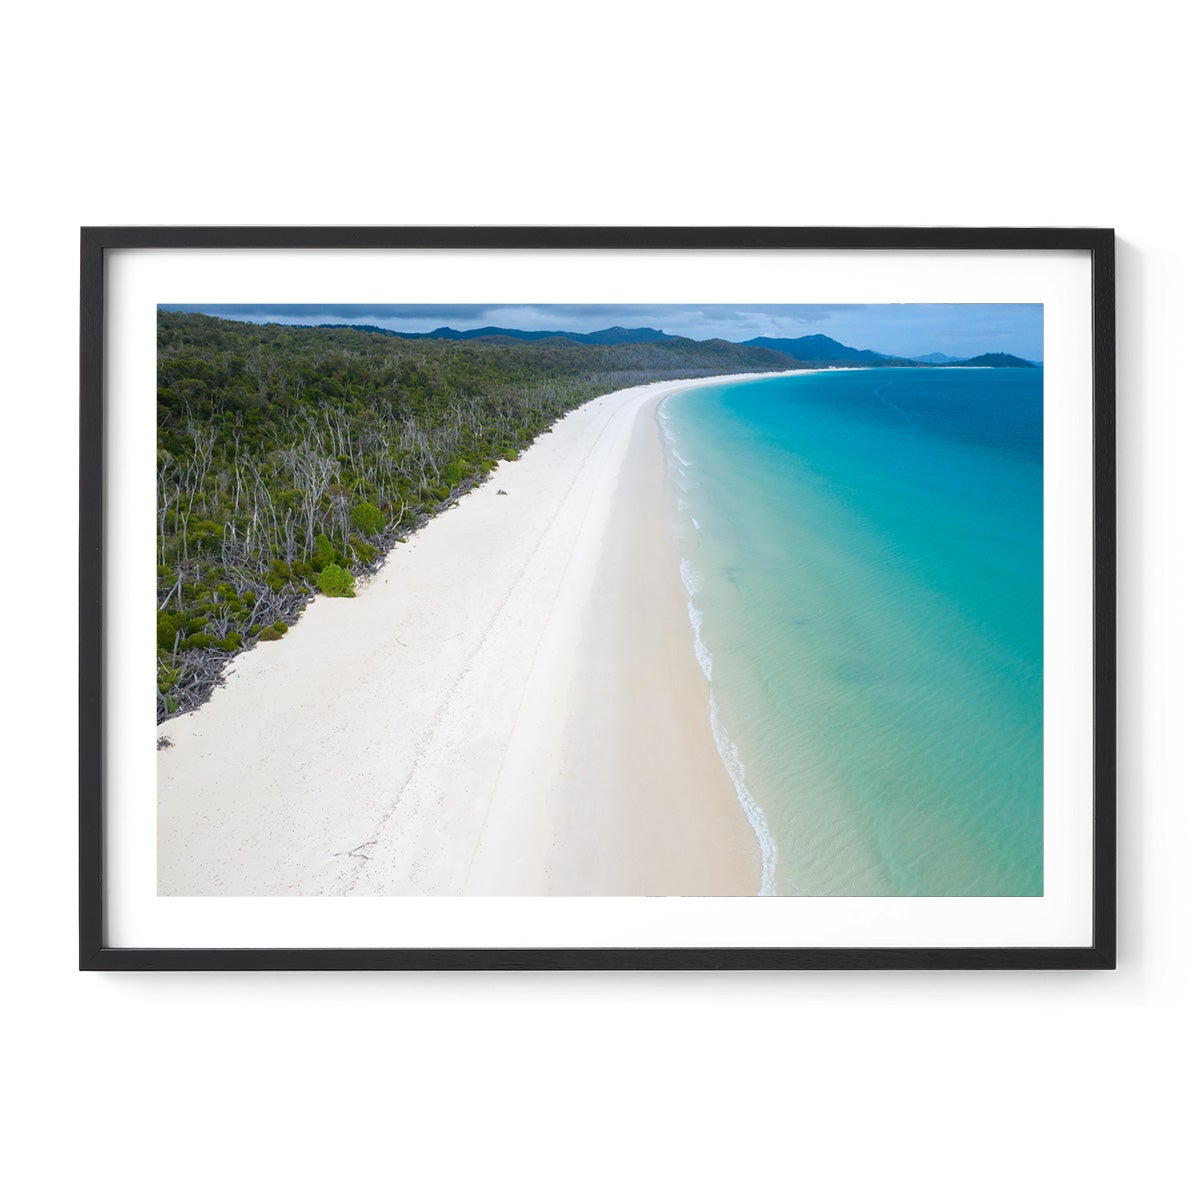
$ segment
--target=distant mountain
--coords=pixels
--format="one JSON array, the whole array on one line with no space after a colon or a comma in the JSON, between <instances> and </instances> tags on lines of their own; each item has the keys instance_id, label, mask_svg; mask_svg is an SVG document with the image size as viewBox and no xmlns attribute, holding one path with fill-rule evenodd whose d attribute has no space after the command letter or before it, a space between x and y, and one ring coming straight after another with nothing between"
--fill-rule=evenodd
<instances>
[{"instance_id":1,"label":"distant mountain","mask_svg":"<svg viewBox=\"0 0 1200 1200\"><path fill-rule=\"evenodd\" d=\"M781 338L759 337L745 341L744 345L773 349L788 355L801 363L826 366L833 365L876 366L911 365L913 360L888 356L874 351L858 349L844 345L824 335L817 334L796 338Z\"/></svg>"},{"instance_id":2,"label":"distant mountain","mask_svg":"<svg viewBox=\"0 0 1200 1200\"><path fill-rule=\"evenodd\" d=\"M942 365L977 367L1024 368L1034 368L1034 363L1006 353L988 353L963 360L956 360Z\"/></svg>"},{"instance_id":3,"label":"distant mountain","mask_svg":"<svg viewBox=\"0 0 1200 1200\"><path fill-rule=\"evenodd\" d=\"M1008 354L994 353L958 360L937 351L914 358L890 356L871 350L847 346L825 335L816 334L797 338L757 337L739 344L752 350L771 351L806 367L855 366L863 367L908 366L934 367L943 366L1029 367L1038 365ZM471 340L500 341L506 339L529 342L559 339L583 345L607 346L670 343L711 348L734 345L717 339L701 342L645 327L631 329L617 326L587 333L542 330L534 331L491 326L464 330L445 327L418 333L392 330L373 325L344 325L323 324L316 329L347 328L412 340L466 341Z\"/></svg>"},{"instance_id":4,"label":"distant mountain","mask_svg":"<svg viewBox=\"0 0 1200 1200\"><path fill-rule=\"evenodd\" d=\"M630 329L616 326L607 329L586 334L565 334L561 335L586 344L601 345L634 344L642 344L676 340L674 335L668 335L664 331L647 328Z\"/></svg>"},{"instance_id":5,"label":"distant mountain","mask_svg":"<svg viewBox=\"0 0 1200 1200\"><path fill-rule=\"evenodd\" d=\"M443 327L424 333L416 333L382 330L407 339L432 339L456 341L473 340L484 338L508 338L525 341L533 341L560 338L587 345L614 345L658 343L673 340L673 336L662 331L648 328L629 329L615 326L603 330L586 333L559 331L532 331L490 326L466 330Z\"/></svg>"},{"instance_id":6,"label":"distant mountain","mask_svg":"<svg viewBox=\"0 0 1200 1200\"><path fill-rule=\"evenodd\" d=\"M1006 353L989 353L966 359L957 359L939 352L935 352L912 358L888 356L878 352L846 346L824 335L810 335L801 338L789 339L758 337L742 343L743 345L774 349L805 365L816 366L903 366L926 367L959 366L1000 367L1032 367L1036 364Z\"/></svg>"},{"instance_id":7,"label":"distant mountain","mask_svg":"<svg viewBox=\"0 0 1200 1200\"><path fill-rule=\"evenodd\" d=\"M1037 367L1043 365L1039 362L1025 359L1005 353L988 353L965 359L952 357L939 353L932 353L912 359L914 363L933 366L971 366L1008 368L1013 367Z\"/></svg>"}]
</instances>

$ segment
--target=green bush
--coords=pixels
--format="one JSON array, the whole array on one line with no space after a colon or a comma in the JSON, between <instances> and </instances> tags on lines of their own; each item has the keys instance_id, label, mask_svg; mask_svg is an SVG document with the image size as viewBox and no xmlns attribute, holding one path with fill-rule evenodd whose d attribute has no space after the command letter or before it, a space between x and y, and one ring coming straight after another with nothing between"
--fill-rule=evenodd
<instances>
[{"instance_id":1,"label":"green bush","mask_svg":"<svg viewBox=\"0 0 1200 1200\"><path fill-rule=\"evenodd\" d=\"M383 532L385 525L385 517L381 510L373 504L364 501L354 507L350 513L351 522L359 532L369 535L377 535Z\"/></svg>"},{"instance_id":2,"label":"green bush","mask_svg":"<svg viewBox=\"0 0 1200 1200\"><path fill-rule=\"evenodd\" d=\"M258 641L273 641L278 640L284 635L274 626L269 626L262 629L258 636Z\"/></svg>"},{"instance_id":3,"label":"green bush","mask_svg":"<svg viewBox=\"0 0 1200 1200\"><path fill-rule=\"evenodd\" d=\"M354 579L350 572L335 564L331 563L323 569L318 577L318 585L320 589L326 596L335 597L355 597Z\"/></svg>"},{"instance_id":4,"label":"green bush","mask_svg":"<svg viewBox=\"0 0 1200 1200\"><path fill-rule=\"evenodd\" d=\"M326 534L318 534L316 538L311 563L320 571L334 563L337 556L334 545Z\"/></svg>"},{"instance_id":5,"label":"green bush","mask_svg":"<svg viewBox=\"0 0 1200 1200\"><path fill-rule=\"evenodd\" d=\"M178 627L173 617L160 611L157 616L157 644L159 649L169 652L173 650Z\"/></svg>"},{"instance_id":6,"label":"green bush","mask_svg":"<svg viewBox=\"0 0 1200 1200\"><path fill-rule=\"evenodd\" d=\"M198 549L214 549L219 547L222 541L224 532L223 526L212 521L193 518L189 524L187 532Z\"/></svg>"}]
</instances>

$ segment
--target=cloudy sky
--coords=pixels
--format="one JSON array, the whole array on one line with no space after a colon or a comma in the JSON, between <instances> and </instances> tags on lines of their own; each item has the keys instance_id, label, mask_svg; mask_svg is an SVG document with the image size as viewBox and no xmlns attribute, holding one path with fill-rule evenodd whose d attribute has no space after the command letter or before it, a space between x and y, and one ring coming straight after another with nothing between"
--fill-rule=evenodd
<instances>
[{"instance_id":1,"label":"cloudy sky","mask_svg":"<svg viewBox=\"0 0 1200 1200\"><path fill-rule=\"evenodd\" d=\"M906 357L940 351L955 358L1000 351L1039 361L1043 358L1041 304L695 305L517 305L495 304L443 305L340 304L211 304L179 303L159 306L174 311L192 311L239 320L291 324L369 324L405 332L426 332L445 325L460 330L491 326L529 330L589 332L617 325L629 328L648 327L695 339L720 338L741 342L757 336L796 337L820 333L852 347Z\"/></svg>"}]
</instances>

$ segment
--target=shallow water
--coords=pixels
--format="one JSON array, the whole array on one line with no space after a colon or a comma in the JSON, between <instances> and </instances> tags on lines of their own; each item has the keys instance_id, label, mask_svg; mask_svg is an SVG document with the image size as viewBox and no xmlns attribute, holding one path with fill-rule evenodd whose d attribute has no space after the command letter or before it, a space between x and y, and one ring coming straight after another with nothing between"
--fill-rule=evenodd
<instances>
[{"instance_id":1,"label":"shallow water","mask_svg":"<svg viewBox=\"0 0 1200 1200\"><path fill-rule=\"evenodd\" d=\"M714 733L764 847L764 890L797 895L1039 895L1042 885L1042 370L874 369L826 372L711 386L680 393L660 408L679 496L681 538L698 655L711 679Z\"/></svg>"}]
</instances>

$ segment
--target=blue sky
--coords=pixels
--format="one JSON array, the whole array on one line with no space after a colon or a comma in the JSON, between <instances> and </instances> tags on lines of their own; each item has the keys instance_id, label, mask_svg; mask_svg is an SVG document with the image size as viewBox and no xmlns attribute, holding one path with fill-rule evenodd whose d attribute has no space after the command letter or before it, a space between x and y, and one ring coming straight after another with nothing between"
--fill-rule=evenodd
<instances>
[{"instance_id":1,"label":"blue sky","mask_svg":"<svg viewBox=\"0 0 1200 1200\"><path fill-rule=\"evenodd\" d=\"M201 312L237 320L291 324L358 323L408 332L426 332L442 326L465 329L491 325L518 329L588 332L613 326L649 327L696 339L719 338L742 342L757 336L796 337L820 333L853 347L899 356L910 356L936 352L965 357L988 352L1004 352L1040 361L1043 357L1041 304L651 305L520 305L498 304L424 305L362 304L180 304L162 304L160 308Z\"/></svg>"}]
</instances>

